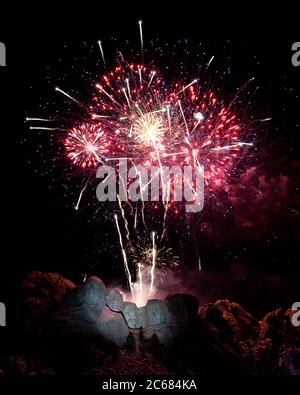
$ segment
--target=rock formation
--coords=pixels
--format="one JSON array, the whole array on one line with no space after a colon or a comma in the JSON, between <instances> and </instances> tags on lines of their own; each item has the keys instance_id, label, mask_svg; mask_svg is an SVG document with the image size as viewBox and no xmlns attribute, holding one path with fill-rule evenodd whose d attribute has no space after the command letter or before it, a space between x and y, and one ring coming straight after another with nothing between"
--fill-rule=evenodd
<instances>
[{"instance_id":1,"label":"rock formation","mask_svg":"<svg viewBox=\"0 0 300 395\"><path fill-rule=\"evenodd\" d=\"M28 367L26 362L29 357L21 353L9 357L6 361L6 369L24 374L31 369L41 372L52 372L68 367L73 372L81 369L98 374L109 371L117 373L115 369L118 351L121 359L138 372L148 371L149 361L155 366L160 366L160 370L180 373L210 374L220 370L224 373L271 374L298 374L300 369L300 327L291 326L291 310L278 309L267 314L260 322L238 304L228 300L221 300L199 307L198 301L194 296L183 294L173 294L162 300L157 299L149 300L144 307L137 307L134 303L123 300L122 292L115 288L109 290L99 278L90 276L84 284L77 286L55 273L31 272L23 284L22 289L22 298L25 318L23 323L27 333L44 338L47 356L54 349L55 359L60 360L60 366L52 367L45 367L40 356ZM157 365L150 354L160 361ZM132 350L126 355L126 347ZM0 359L0 368L5 374L5 368L2 368ZM36 356L41 347L37 345ZM107 353L111 356L107 363Z\"/></svg>"},{"instance_id":2,"label":"rock formation","mask_svg":"<svg viewBox=\"0 0 300 395\"><path fill-rule=\"evenodd\" d=\"M59 334L72 333L90 336L100 336L103 340L117 344L118 346L122 346L126 341L129 331L123 316L120 311L123 307L123 298L120 292L115 289L111 291L107 290L103 282L98 277L90 277L84 284L73 289L67 294L53 318L54 333Z\"/></svg>"}]
</instances>

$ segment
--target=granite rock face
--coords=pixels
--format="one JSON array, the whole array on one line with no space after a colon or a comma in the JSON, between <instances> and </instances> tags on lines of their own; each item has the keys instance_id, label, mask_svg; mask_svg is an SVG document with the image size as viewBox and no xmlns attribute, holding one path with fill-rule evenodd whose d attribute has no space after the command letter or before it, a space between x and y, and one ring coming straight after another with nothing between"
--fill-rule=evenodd
<instances>
[{"instance_id":1,"label":"granite rock face","mask_svg":"<svg viewBox=\"0 0 300 395\"><path fill-rule=\"evenodd\" d=\"M157 299L152 299L147 301L146 306L138 307L132 302L124 302L123 314L129 328L132 329L137 329L142 328L145 338L150 338L155 334L163 345L170 345L175 338L182 333L190 326L197 316L198 300L193 296L182 294L174 294L176 295L168 296L165 300Z\"/></svg>"},{"instance_id":2,"label":"granite rock face","mask_svg":"<svg viewBox=\"0 0 300 395\"><path fill-rule=\"evenodd\" d=\"M129 332L122 313L123 307L123 298L121 293L116 289L108 291L102 280L96 277L91 277L83 284L77 287L70 281L65 279L60 275L56 273L51 273L31 272L22 285L22 295L25 319L24 324L26 330L41 335L52 333L53 334L59 336L67 335L100 337L105 341L121 346L125 343Z\"/></svg>"},{"instance_id":3,"label":"granite rock face","mask_svg":"<svg viewBox=\"0 0 300 395\"><path fill-rule=\"evenodd\" d=\"M75 334L90 336L98 336L107 342L113 343L121 347L126 341L129 331L121 311L123 307L123 298L120 292L115 289L108 291L102 281L96 277L90 277L84 284L73 289L66 297L62 303L59 310L54 318L54 328L56 332L62 334L67 332Z\"/></svg>"},{"instance_id":4,"label":"granite rock face","mask_svg":"<svg viewBox=\"0 0 300 395\"><path fill-rule=\"evenodd\" d=\"M117 312L121 312L123 309L123 303L124 305L123 298L121 292L117 289L113 289L106 294L105 302L108 307L113 311Z\"/></svg>"},{"instance_id":5,"label":"granite rock face","mask_svg":"<svg viewBox=\"0 0 300 395\"><path fill-rule=\"evenodd\" d=\"M123 306L123 314L125 318L127 324L129 328L134 329L138 329L143 326L142 320L143 321L144 321L141 316L141 309L138 309L138 308L135 303L129 302L125 302Z\"/></svg>"},{"instance_id":6,"label":"granite rock face","mask_svg":"<svg viewBox=\"0 0 300 395\"><path fill-rule=\"evenodd\" d=\"M128 328L123 316L119 313L112 311L108 306L104 306L97 321L97 326L99 329L99 333L108 341L114 343L119 346L123 346L126 341L129 334Z\"/></svg>"},{"instance_id":7,"label":"granite rock face","mask_svg":"<svg viewBox=\"0 0 300 395\"><path fill-rule=\"evenodd\" d=\"M70 292L66 296L63 304L75 307L79 309L81 308L85 309L88 308L95 313L100 313L105 304L107 292L106 288L104 284L99 278L95 277L90 277L84 284L76 287Z\"/></svg>"},{"instance_id":8,"label":"granite rock face","mask_svg":"<svg viewBox=\"0 0 300 395\"><path fill-rule=\"evenodd\" d=\"M163 300L153 299L147 301L145 312L145 328L152 327L164 327L172 323L172 316L168 307L167 301Z\"/></svg>"},{"instance_id":9,"label":"granite rock face","mask_svg":"<svg viewBox=\"0 0 300 395\"><path fill-rule=\"evenodd\" d=\"M161 343L166 345L170 344L175 336L186 327L190 325L191 320L197 316L198 303L197 299L189 295L176 294L168 297L164 300L154 299L148 301L146 306L138 307L133 302L124 302L121 292L115 288L108 290L102 280L96 277L89 277L84 284L77 286L56 273L48 273L32 272L23 284L24 304L26 308L27 325L29 329L35 327L41 331L41 315L47 316L47 324L49 328L49 321L54 334L71 334L93 336L99 336L110 342L120 345L124 343L131 329L143 329L145 338L151 338L152 334L156 334Z\"/></svg>"},{"instance_id":10,"label":"granite rock face","mask_svg":"<svg viewBox=\"0 0 300 395\"><path fill-rule=\"evenodd\" d=\"M90 341L98 345L99 338L101 344L111 350L116 346L121 347L126 343L129 335L134 336L137 342L137 351L146 347L153 347L154 342L159 357L167 350L172 350L172 357L168 360L173 362L175 356L189 372L205 374L217 371L262 374L300 374L300 327L293 326L291 322L293 311L280 308L269 313L260 321L253 316L238 304L228 300L220 300L199 307L197 297L185 294L173 294L162 300L154 299L148 301L144 307L137 307L135 303L124 301L121 292L114 288L109 290L99 278L91 277L84 283L76 287L73 283L56 273L31 272L22 285L22 298L25 318L23 323L27 332L35 335L46 336L48 345L49 333L55 337L53 344L59 344L55 352L60 353L66 342L71 341L72 345L65 354L69 356L71 352L77 353L80 344ZM12 364L22 374L24 368L23 359L17 356L12 361L8 360L8 369ZM72 362L73 357L69 357L68 364ZM74 368L78 364L75 357Z\"/></svg>"}]
</instances>

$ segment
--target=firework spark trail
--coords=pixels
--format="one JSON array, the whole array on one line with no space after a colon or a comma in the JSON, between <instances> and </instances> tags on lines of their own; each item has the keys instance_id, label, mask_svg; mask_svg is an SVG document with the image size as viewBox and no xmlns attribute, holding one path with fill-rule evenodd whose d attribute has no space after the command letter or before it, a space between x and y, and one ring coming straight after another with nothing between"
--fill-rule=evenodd
<instances>
[{"instance_id":1,"label":"firework spark trail","mask_svg":"<svg viewBox=\"0 0 300 395\"><path fill-rule=\"evenodd\" d=\"M126 85L128 92L128 93L130 100L132 100L131 91L130 89L129 78L125 78L127 79L124 81L126 81Z\"/></svg>"},{"instance_id":2,"label":"firework spark trail","mask_svg":"<svg viewBox=\"0 0 300 395\"><path fill-rule=\"evenodd\" d=\"M167 233L167 231L166 227L164 227L160 238L160 241L162 241Z\"/></svg>"},{"instance_id":3,"label":"firework spark trail","mask_svg":"<svg viewBox=\"0 0 300 395\"><path fill-rule=\"evenodd\" d=\"M110 94L106 92L106 90L98 84L96 84L96 87L101 91L108 97L109 97L111 101L118 105L120 104L110 95Z\"/></svg>"},{"instance_id":4,"label":"firework spark trail","mask_svg":"<svg viewBox=\"0 0 300 395\"><path fill-rule=\"evenodd\" d=\"M79 208L79 207L83 194L87 187L90 179L90 177L89 177L86 183L80 192L78 200L74 208L76 209L74 210L78 210Z\"/></svg>"},{"instance_id":5,"label":"firework spark trail","mask_svg":"<svg viewBox=\"0 0 300 395\"><path fill-rule=\"evenodd\" d=\"M57 130L64 131L66 130L58 127L43 127L39 126L33 127L35 126L30 126L29 129L32 130L45 130L52 131Z\"/></svg>"},{"instance_id":6,"label":"firework spark trail","mask_svg":"<svg viewBox=\"0 0 300 395\"><path fill-rule=\"evenodd\" d=\"M128 222L125 215L125 212L122 205L119 195L117 193L117 198L121 213L124 223L124 226L126 231L126 235L128 242L130 239L130 234L128 226Z\"/></svg>"},{"instance_id":7,"label":"firework spark trail","mask_svg":"<svg viewBox=\"0 0 300 395\"><path fill-rule=\"evenodd\" d=\"M104 66L105 67L106 67L105 58L104 59L104 54L101 41L99 39L98 43L100 50Z\"/></svg>"},{"instance_id":8,"label":"firework spark trail","mask_svg":"<svg viewBox=\"0 0 300 395\"><path fill-rule=\"evenodd\" d=\"M131 107L130 100L129 102L129 97L128 97L126 92L126 88L123 88L122 90L126 99L128 106Z\"/></svg>"},{"instance_id":9,"label":"firework spark trail","mask_svg":"<svg viewBox=\"0 0 300 395\"><path fill-rule=\"evenodd\" d=\"M132 279L130 271L128 265L127 257L126 252L123 245L122 237L119 226L118 219L118 217L115 213L115 220L118 233L119 237L119 240L123 258L124 266L128 281L129 284L132 297L132 300L134 300L134 293Z\"/></svg>"},{"instance_id":10,"label":"firework spark trail","mask_svg":"<svg viewBox=\"0 0 300 395\"><path fill-rule=\"evenodd\" d=\"M155 273L156 257L156 253L155 236L155 232L152 232L152 263L150 275L151 275L151 280L149 290L149 298L151 295L153 290L153 286L155 278Z\"/></svg>"},{"instance_id":11,"label":"firework spark trail","mask_svg":"<svg viewBox=\"0 0 300 395\"><path fill-rule=\"evenodd\" d=\"M149 88L151 84L156 73L156 71L154 71L151 73L151 77L149 83L148 83L146 91L148 91Z\"/></svg>"},{"instance_id":12,"label":"firework spark trail","mask_svg":"<svg viewBox=\"0 0 300 395\"><path fill-rule=\"evenodd\" d=\"M183 109L181 103L180 99L179 101L178 99L178 103L182 116L182 117L184 121L185 126L188 138L190 138L190 134L188 126L185 115L184 114Z\"/></svg>"},{"instance_id":13,"label":"firework spark trail","mask_svg":"<svg viewBox=\"0 0 300 395\"><path fill-rule=\"evenodd\" d=\"M108 174L102 181L103 183L107 182L107 181L112 175L112 173ZM95 211L93 215L94 215L95 218L98 212L101 208L101 204Z\"/></svg>"},{"instance_id":14,"label":"firework spark trail","mask_svg":"<svg viewBox=\"0 0 300 395\"><path fill-rule=\"evenodd\" d=\"M106 163L107 162L112 161L129 160L134 159L130 157L115 157L113 158L105 158ZM123 182L123 179L124 178L120 177L122 180Z\"/></svg>"},{"instance_id":15,"label":"firework spark trail","mask_svg":"<svg viewBox=\"0 0 300 395\"><path fill-rule=\"evenodd\" d=\"M111 118L108 116L100 115L96 114L92 114L91 118L94 120L94 119L98 119L105 118L103 119L107 118Z\"/></svg>"},{"instance_id":16,"label":"firework spark trail","mask_svg":"<svg viewBox=\"0 0 300 395\"><path fill-rule=\"evenodd\" d=\"M167 111L167 116L168 120L169 130L171 130L171 119L170 112L170 108L169 103L166 107Z\"/></svg>"},{"instance_id":17,"label":"firework spark trail","mask_svg":"<svg viewBox=\"0 0 300 395\"><path fill-rule=\"evenodd\" d=\"M125 203L126 204L129 206L130 210L130 216L133 215L134 210L132 204L131 205L130 201L127 200Z\"/></svg>"},{"instance_id":18,"label":"firework spark trail","mask_svg":"<svg viewBox=\"0 0 300 395\"><path fill-rule=\"evenodd\" d=\"M186 155L186 152L176 152L172 153L167 153L163 154L164 159L166 157L170 157L181 156Z\"/></svg>"},{"instance_id":19,"label":"firework spark trail","mask_svg":"<svg viewBox=\"0 0 300 395\"><path fill-rule=\"evenodd\" d=\"M213 60L215 56L213 55L209 61L207 65L206 70L208 69Z\"/></svg>"},{"instance_id":20,"label":"firework spark trail","mask_svg":"<svg viewBox=\"0 0 300 395\"><path fill-rule=\"evenodd\" d=\"M37 118L31 117L27 117L26 120L27 122L31 121L35 121L48 122L52 122L55 120L51 119Z\"/></svg>"},{"instance_id":21,"label":"firework spark trail","mask_svg":"<svg viewBox=\"0 0 300 395\"><path fill-rule=\"evenodd\" d=\"M86 106L76 99L58 87L55 87L55 91L56 91L61 93L74 102L85 109L87 112L91 112L90 111Z\"/></svg>"},{"instance_id":22,"label":"firework spark trail","mask_svg":"<svg viewBox=\"0 0 300 395\"><path fill-rule=\"evenodd\" d=\"M142 118L144 115L144 114L140 108L138 104L139 103L135 103L135 106L139 113Z\"/></svg>"},{"instance_id":23,"label":"firework spark trail","mask_svg":"<svg viewBox=\"0 0 300 395\"><path fill-rule=\"evenodd\" d=\"M138 207L136 204L136 207L134 219L134 228L136 231L137 225L137 219Z\"/></svg>"},{"instance_id":24,"label":"firework spark trail","mask_svg":"<svg viewBox=\"0 0 300 395\"><path fill-rule=\"evenodd\" d=\"M141 44L141 48L142 58L144 57L144 48L143 33L142 26L142 22L140 19L139 24L140 40Z\"/></svg>"},{"instance_id":25,"label":"firework spark trail","mask_svg":"<svg viewBox=\"0 0 300 395\"><path fill-rule=\"evenodd\" d=\"M253 77L252 77L242 85L237 91L234 97L228 107L229 110L231 107L239 96L239 95L248 85L248 84L254 80L256 79Z\"/></svg>"},{"instance_id":26,"label":"firework spark trail","mask_svg":"<svg viewBox=\"0 0 300 395\"><path fill-rule=\"evenodd\" d=\"M193 133L204 119L204 117L202 113L200 112L198 112L194 114L194 118L198 121L197 122L191 131L191 135Z\"/></svg>"},{"instance_id":27,"label":"firework spark trail","mask_svg":"<svg viewBox=\"0 0 300 395\"><path fill-rule=\"evenodd\" d=\"M125 61L124 57L121 51L117 51L118 56L119 55L122 62L126 62Z\"/></svg>"},{"instance_id":28,"label":"firework spark trail","mask_svg":"<svg viewBox=\"0 0 300 395\"><path fill-rule=\"evenodd\" d=\"M145 189L150 185L151 185L152 182L159 173L160 175L161 170L160 169L153 175L154 176L150 178L148 182L144 185L143 189Z\"/></svg>"},{"instance_id":29,"label":"firework spark trail","mask_svg":"<svg viewBox=\"0 0 300 395\"><path fill-rule=\"evenodd\" d=\"M198 82L197 78L196 80L195 78L192 82L182 88L177 94L177 95L181 93L194 84Z\"/></svg>"},{"instance_id":30,"label":"firework spark trail","mask_svg":"<svg viewBox=\"0 0 300 395\"><path fill-rule=\"evenodd\" d=\"M165 203L165 207L163 220L163 224L162 229L163 229L162 234L160 240L162 241L166 233L166 221L169 205L170 193L170 189L171 179L169 179L168 184L167 195L167 199Z\"/></svg>"},{"instance_id":31,"label":"firework spark trail","mask_svg":"<svg viewBox=\"0 0 300 395\"><path fill-rule=\"evenodd\" d=\"M211 148L211 151L216 151L227 150L231 150L229 149L243 146L253 146L253 143L239 142L238 142L235 144L224 146L219 147Z\"/></svg>"},{"instance_id":32,"label":"firework spark trail","mask_svg":"<svg viewBox=\"0 0 300 395\"><path fill-rule=\"evenodd\" d=\"M167 197L167 201L165 201L165 186L163 174L163 168L160 157L158 148L156 147L157 160L158 160L161 177L162 195L164 208L165 208L164 214L163 229L165 228L165 221L167 213L168 207L169 191L170 193L169 187L170 189L170 179L168 183ZM164 235L164 230L163 233Z\"/></svg>"},{"instance_id":33,"label":"firework spark trail","mask_svg":"<svg viewBox=\"0 0 300 395\"><path fill-rule=\"evenodd\" d=\"M162 113L166 112L166 109L164 108L159 109L154 111L149 112L148 114Z\"/></svg>"},{"instance_id":34,"label":"firework spark trail","mask_svg":"<svg viewBox=\"0 0 300 395\"><path fill-rule=\"evenodd\" d=\"M201 271L202 271L202 266L201 259L202 258L198 257L198 270Z\"/></svg>"},{"instance_id":35,"label":"firework spark trail","mask_svg":"<svg viewBox=\"0 0 300 395\"><path fill-rule=\"evenodd\" d=\"M269 118L259 119L260 122L267 122L272 120L272 119L270 116Z\"/></svg>"},{"instance_id":36,"label":"firework spark trail","mask_svg":"<svg viewBox=\"0 0 300 395\"><path fill-rule=\"evenodd\" d=\"M145 219L145 205L143 196L143 192L144 188L142 187L142 183L141 174L138 170L134 162L133 161L133 165L137 174L138 174L140 187L140 193L142 205L141 212L142 217L142 221L146 230L148 230Z\"/></svg>"},{"instance_id":37,"label":"firework spark trail","mask_svg":"<svg viewBox=\"0 0 300 395\"><path fill-rule=\"evenodd\" d=\"M139 290L138 305L141 305L143 294L143 280L141 267L141 263L139 261L138 266L138 272L139 286Z\"/></svg>"}]
</instances>

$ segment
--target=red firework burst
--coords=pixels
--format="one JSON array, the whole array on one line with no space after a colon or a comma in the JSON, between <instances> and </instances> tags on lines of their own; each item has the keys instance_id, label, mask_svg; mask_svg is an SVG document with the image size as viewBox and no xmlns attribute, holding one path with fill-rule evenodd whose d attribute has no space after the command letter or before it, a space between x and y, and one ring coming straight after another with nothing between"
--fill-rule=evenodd
<instances>
[{"instance_id":1,"label":"red firework burst","mask_svg":"<svg viewBox=\"0 0 300 395\"><path fill-rule=\"evenodd\" d=\"M219 102L213 91L201 94L197 93L193 85L191 86L182 101L182 115L185 119L186 130L179 140L185 144L180 143L180 150L183 151L184 163L198 165L202 165L205 171L204 175L206 184L211 190L217 187L223 186L230 174L242 145L249 145L239 140L241 125L232 109L228 108L221 102Z\"/></svg>"},{"instance_id":2,"label":"red firework burst","mask_svg":"<svg viewBox=\"0 0 300 395\"><path fill-rule=\"evenodd\" d=\"M68 158L76 165L78 165L83 168L90 168L98 166L102 159L109 152L109 148L111 143L106 134L102 129L101 124L84 123L76 127L73 127L68 133L64 141L64 146L65 146Z\"/></svg>"},{"instance_id":3,"label":"red firework burst","mask_svg":"<svg viewBox=\"0 0 300 395\"><path fill-rule=\"evenodd\" d=\"M210 191L223 186L227 183L242 145L252 145L239 140L242 125L238 118L236 108L232 105L226 106L223 101L218 99L214 92L210 90L203 92L198 85L198 81L194 80L188 84L177 83L169 85L156 71L149 69L142 65L128 64L117 67L109 73L101 77L97 95L93 99L96 107L94 117L107 117L111 129L117 131L114 154L119 155L123 152L137 164L150 165L154 164L203 166L206 185Z\"/></svg>"}]
</instances>

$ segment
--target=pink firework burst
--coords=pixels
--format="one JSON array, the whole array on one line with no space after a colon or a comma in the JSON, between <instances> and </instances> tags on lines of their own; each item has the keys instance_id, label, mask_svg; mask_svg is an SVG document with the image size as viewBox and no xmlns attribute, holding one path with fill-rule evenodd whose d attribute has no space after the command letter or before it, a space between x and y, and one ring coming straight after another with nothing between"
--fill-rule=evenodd
<instances>
[{"instance_id":1,"label":"pink firework burst","mask_svg":"<svg viewBox=\"0 0 300 395\"><path fill-rule=\"evenodd\" d=\"M191 165L195 167L200 166L204 168L205 183L210 192L226 185L239 156L242 146L253 144L240 141L242 129L247 129L238 118L239 112L233 101L228 105L218 98L212 90L203 91L196 78L185 85L180 82L168 84L157 72L142 65L124 63L100 78L100 82L97 86L98 91L94 98L94 120L101 117L115 135L114 154L118 156L125 153L135 164L152 165L158 163L162 165Z\"/></svg>"},{"instance_id":2,"label":"pink firework burst","mask_svg":"<svg viewBox=\"0 0 300 395\"><path fill-rule=\"evenodd\" d=\"M94 110L93 119L104 118L112 130L116 134L115 149L116 153L126 152L127 156L132 158L141 163L150 159L157 150L161 151L164 147L164 143L167 138L168 126L166 99L169 93L168 89L159 75L156 71L139 64L125 64L118 66L110 72L100 78L100 82L97 86L98 93L93 97L94 105Z\"/></svg>"},{"instance_id":3,"label":"pink firework burst","mask_svg":"<svg viewBox=\"0 0 300 395\"><path fill-rule=\"evenodd\" d=\"M82 168L90 168L95 167L99 164L109 151L109 148L111 143L106 134L103 130L100 124L84 123L80 125L72 128L68 133L64 141L64 145L69 159L76 165L80 166Z\"/></svg>"},{"instance_id":4,"label":"pink firework burst","mask_svg":"<svg viewBox=\"0 0 300 395\"><path fill-rule=\"evenodd\" d=\"M223 186L227 181L242 146L253 144L243 142L239 139L242 126L233 108L227 107L223 102L218 100L214 92L198 93L194 86L190 86L183 97L180 98L180 108L185 125L185 129L177 141L179 148L178 156L182 158L181 164L190 164L195 166L200 165L204 167L204 172L205 182L210 190ZM175 96L174 100L177 104L179 98Z\"/></svg>"}]
</instances>

